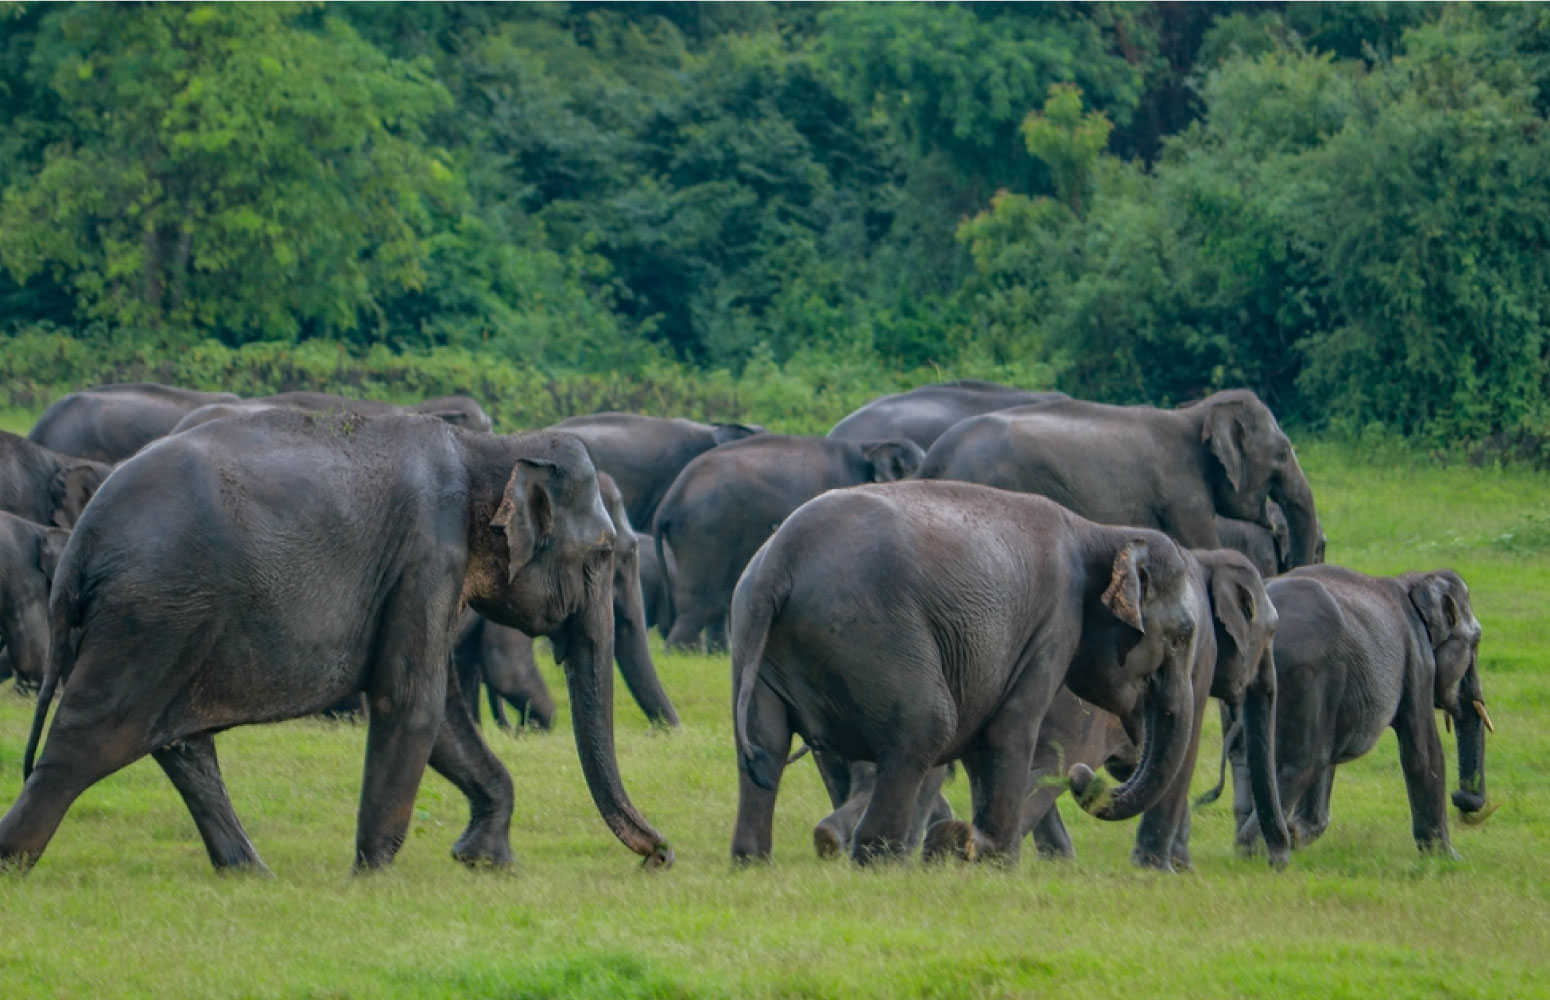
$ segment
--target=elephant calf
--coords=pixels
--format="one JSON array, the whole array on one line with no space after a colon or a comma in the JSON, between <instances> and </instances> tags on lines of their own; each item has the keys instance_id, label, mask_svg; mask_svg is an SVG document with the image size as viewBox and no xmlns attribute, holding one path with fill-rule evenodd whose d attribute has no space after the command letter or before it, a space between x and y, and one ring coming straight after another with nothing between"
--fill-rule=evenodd
<instances>
[{"instance_id":1,"label":"elephant calf","mask_svg":"<svg viewBox=\"0 0 1550 1000\"><path fill-rule=\"evenodd\" d=\"M43 526L12 514L0 513L0 639L10 671L15 673L18 684L33 686L41 683L47 662L49 637L48 616L49 593L56 565L70 534L67 530Z\"/></svg>"},{"instance_id":2,"label":"elephant calf","mask_svg":"<svg viewBox=\"0 0 1550 1000\"><path fill-rule=\"evenodd\" d=\"M113 469L107 464L58 453L19 436L0 430L0 512L8 512L40 524L69 528L75 524L91 497Z\"/></svg>"},{"instance_id":3,"label":"elephant calf","mask_svg":"<svg viewBox=\"0 0 1550 1000\"><path fill-rule=\"evenodd\" d=\"M1326 830L1336 766L1368 753L1386 727L1395 729L1409 799L1414 837L1420 850L1454 854L1447 834L1445 761L1433 709L1442 709L1457 727L1460 783L1451 800L1463 814L1485 809L1484 730L1492 726L1484 705L1478 670L1478 646L1482 630L1473 613L1464 581L1450 569L1379 579L1329 565L1300 568L1266 585L1281 618L1274 654L1278 693L1276 732L1280 798L1287 811L1293 844L1304 847ZM1245 773L1240 752L1234 750L1235 809L1244 819L1237 834L1240 847L1251 849L1260 836L1260 818L1241 791Z\"/></svg>"},{"instance_id":4,"label":"elephant calf","mask_svg":"<svg viewBox=\"0 0 1550 1000\"><path fill-rule=\"evenodd\" d=\"M889 482L911 476L925 455L918 445L904 439L867 443L767 434L723 445L698 456L683 469L658 509L653 533L664 553L670 548L676 572L672 582L672 626L668 639L669 647L689 647L705 630L707 646L713 650L725 649L725 622L737 578L756 551L794 509L827 490L873 482Z\"/></svg>"},{"instance_id":5,"label":"elephant calf","mask_svg":"<svg viewBox=\"0 0 1550 1000\"><path fill-rule=\"evenodd\" d=\"M933 826L928 836L941 848L969 858L1016 858L1032 754L1045 713L1062 683L1120 716L1141 746L1138 766L1122 787L1104 790L1081 768L1072 773L1072 786L1089 812L1106 819L1127 819L1151 807L1171 786L1190 751L1196 699L1191 677L1197 632L1197 590L1180 548L1158 531L1096 525L1041 497L961 483L913 481L830 491L795 511L756 555L738 583L732 609L734 706L740 789L733 859L761 859L770 856L775 793L794 731L816 750L847 760L876 762L876 786L857 827L850 854L860 863L905 852L923 784L936 766L961 759L975 792L972 825L951 819Z\"/></svg>"}]
</instances>

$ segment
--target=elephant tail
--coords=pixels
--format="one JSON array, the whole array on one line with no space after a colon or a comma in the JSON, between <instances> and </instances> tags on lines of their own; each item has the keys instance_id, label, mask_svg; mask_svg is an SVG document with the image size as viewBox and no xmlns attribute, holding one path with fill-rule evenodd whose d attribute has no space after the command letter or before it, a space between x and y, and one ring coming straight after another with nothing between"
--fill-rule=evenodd
<instances>
[{"instance_id":1,"label":"elephant tail","mask_svg":"<svg viewBox=\"0 0 1550 1000\"><path fill-rule=\"evenodd\" d=\"M675 579L674 564L670 563L666 557L665 548L668 544L665 535L670 529L671 521L659 516L655 521L653 527L653 543L662 580L662 613L657 624L658 629L664 637L668 635L676 618L676 609L674 601Z\"/></svg>"},{"instance_id":2,"label":"elephant tail","mask_svg":"<svg viewBox=\"0 0 1550 1000\"><path fill-rule=\"evenodd\" d=\"M763 749L752 745L748 737L748 713L771 624L785 603L791 588L791 575L781 567L767 566L765 558L769 549L767 542L753 558L738 583L733 596L731 641L733 668L734 707L734 728L740 761L744 770L755 784L767 790L775 789L784 760L773 757Z\"/></svg>"},{"instance_id":3,"label":"elephant tail","mask_svg":"<svg viewBox=\"0 0 1550 1000\"><path fill-rule=\"evenodd\" d=\"M68 547L56 571L50 598L50 657L39 692L23 760L24 780L31 775L44 724L56 690L67 679L73 668L77 650L71 634L79 626L81 607L81 559L66 559L69 554Z\"/></svg>"},{"instance_id":4,"label":"elephant tail","mask_svg":"<svg viewBox=\"0 0 1550 1000\"><path fill-rule=\"evenodd\" d=\"M1229 754L1233 741L1237 739L1242 730L1242 720L1236 717L1223 737L1218 780L1217 784L1197 798L1194 803L1196 807L1208 805L1217 801L1225 788L1226 771Z\"/></svg>"}]
</instances>

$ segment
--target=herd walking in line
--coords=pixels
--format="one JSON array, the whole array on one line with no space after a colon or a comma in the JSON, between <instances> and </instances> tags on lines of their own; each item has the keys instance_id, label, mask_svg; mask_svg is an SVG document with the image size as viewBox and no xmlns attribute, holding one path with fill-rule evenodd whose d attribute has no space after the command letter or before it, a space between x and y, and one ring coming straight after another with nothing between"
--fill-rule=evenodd
<instances>
[{"instance_id":1,"label":"herd walking in line","mask_svg":"<svg viewBox=\"0 0 1550 1000\"><path fill-rule=\"evenodd\" d=\"M1102 820L1138 820L1132 862L1161 870L1189 869L1190 789L1210 699L1218 700L1239 846L1280 867L1327 829L1336 767L1370 751L1386 728L1396 732L1416 844L1449 855L1447 766L1436 710L1457 734L1458 776L1450 801L1464 818L1487 816L1484 735L1492 728L1479 673L1480 629L1464 579L1444 568L1378 578L1329 564L1312 489L1272 412L1249 390L1226 391L1174 409L1109 405L961 380L879 398L846 417L823 439L772 434L759 427L602 412L529 433L498 435L476 401L454 396L403 407L302 391L252 399L141 383L90 388L55 401L26 438L0 434L0 672L38 694L20 792L0 819L0 866L31 867L85 788L149 753L183 797L214 867L264 869L225 792L214 737L229 727L353 709L368 719L355 866L387 865L406 838L423 769L438 771L468 798L469 823L451 852L467 865L510 865L511 778L479 733L481 693L498 725L553 726L557 710L534 661L534 636L549 636L564 673L582 772L604 823L651 868L672 864L674 849L630 801L615 762L613 664L642 712L658 726L681 724L652 660L647 629L657 627L670 646L730 650L738 799L730 849L737 862L768 859L781 774L810 751L834 807L812 830L815 850L863 864L920 853L926 860L1015 861L1026 836L1046 858L1075 855L1057 805L1062 793ZM955 762L970 782L971 816L956 817L940 788Z\"/></svg>"}]
</instances>

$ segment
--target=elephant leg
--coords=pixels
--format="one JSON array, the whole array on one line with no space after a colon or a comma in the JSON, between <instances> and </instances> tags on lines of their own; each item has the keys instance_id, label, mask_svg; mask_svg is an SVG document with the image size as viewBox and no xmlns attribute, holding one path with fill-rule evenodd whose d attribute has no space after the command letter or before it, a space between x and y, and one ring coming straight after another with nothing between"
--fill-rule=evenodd
<instances>
[{"instance_id":1,"label":"elephant leg","mask_svg":"<svg viewBox=\"0 0 1550 1000\"><path fill-rule=\"evenodd\" d=\"M859 763L853 764L829 752L813 750L811 755L823 781L831 802L832 807L837 809L851 797L852 776L856 768L866 767L871 768L871 764Z\"/></svg>"},{"instance_id":2,"label":"elephant leg","mask_svg":"<svg viewBox=\"0 0 1550 1000\"><path fill-rule=\"evenodd\" d=\"M790 750L792 731L785 705L767 684L758 680L749 706L746 735L752 746L763 750L771 760L778 761L773 788L762 788L750 778L740 757L739 762L739 802L731 849L734 863L768 861L772 852L774 810L781 773Z\"/></svg>"},{"instance_id":3,"label":"elephant leg","mask_svg":"<svg viewBox=\"0 0 1550 1000\"><path fill-rule=\"evenodd\" d=\"M706 653L718 654L727 652L729 648L728 637L728 612L725 608L718 612L706 624L704 632Z\"/></svg>"},{"instance_id":4,"label":"elephant leg","mask_svg":"<svg viewBox=\"0 0 1550 1000\"><path fill-rule=\"evenodd\" d=\"M452 600L438 601L435 595L406 585L384 611L382 630L375 643L381 654L371 670L366 688L369 717L362 791L358 813L355 870L379 869L390 863L407 836L417 790L446 714L449 686L454 696L458 690L448 661L445 634L434 636L438 623L443 630L451 624L427 620L427 608L452 605Z\"/></svg>"},{"instance_id":5,"label":"elephant leg","mask_svg":"<svg viewBox=\"0 0 1550 1000\"><path fill-rule=\"evenodd\" d=\"M851 844L851 857L856 863L865 865L880 861L902 859L910 852L909 838L924 780L932 768L932 763L893 753L878 762L875 787L857 826Z\"/></svg>"},{"instance_id":6,"label":"elephant leg","mask_svg":"<svg viewBox=\"0 0 1550 1000\"><path fill-rule=\"evenodd\" d=\"M1300 766L1284 763L1278 776L1278 793L1281 803L1298 803L1312 785L1321 772L1324 765L1311 762ZM1264 842L1257 813L1251 810L1247 819L1239 829L1235 838L1238 851L1245 857L1255 854Z\"/></svg>"},{"instance_id":7,"label":"elephant leg","mask_svg":"<svg viewBox=\"0 0 1550 1000\"><path fill-rule=\"evenodd\" d=\"M1402 705L1394 722L1412 818L1412 832L1418 847L1423 853L1437 853L1446 856L1459 857L1450 845L1446 820L1447 798L1445 760L1428 690L1425 705L1416 697L1417 706Z\"/></svg>"},{"instance_id":8,"label":"elephant leg","mask_svg":"<svg viewBox=\"0 0 1550 1000\"><path fill-rule=\"evenodd\" d=\"M952 808L940 791L947 775L947 765L940 765L928 771L922 782L906 845L906 854L912 854L921 844L925 831L937 822L953 819Z\"/></svg>"},{"instance_id":9,"label":"elephant leg","mask_svg":"<svg viewBox=\"0 0 1550 1000\"><path fill-rule=\"evenodd\" d=\"M1233 809L1236 827L1242 828L1253 809L1252 792L1247 761L1247 746L1243 728L1239 726L1225 751L1230 765L1233 788ZM1224 736L1229 730L1232 709L1223 705L1222 716Z\"/></svg>"},{"instance_id":10,"label":"elephant leg","mask_svg":"<svg viewBox=\"0 0 1550 1000\"><path fill-rule=\"evenodd\" d=\"M1191 815L1187 808L1181 818L1175 833L1171 853L1172 866L1174 870L1184 872L1193 871L1193 865L1188 842L1191 823Z\"/></svg>"},{"instance_id":11,"label":"elephant leg","mask_svg":"<svg viewBox=\"0 0 1550 1000\"><path fill-rule=\"evenodd\" d=\"M870 801L876 782L876 766L868 762L846 763L830 754L823 754L832 763L837 760L841 766L834 770L843 772L843 782L837 774L832 785L827 775L826 782L833 796L836 788L844 787L845 793L834 810L814 827L813 840L815 851L822 858L838 857L847 852L852 844L854 833Z\"/></svg>"},{"instance_id":12,"label":"elephant leg","mask_svg":"<svg viewBox=\"0 0 1550 1000\"><path fill-rule=\"evenodd\" d=\"M454 845L452 852L454 858L470 866L509 867L514 861L509 843L509 831L514 802L513 786L509 774L481 737L466 709L460 692L453 687L447 691L445 711L429 755L429 765L459 789L469 799L470 823Z\"/></svg>"},{"instance_id":13,"label":"elephant leg","mask_svg":"<svg viewBox=\"0 0 1550 1000\"><path fill-rule=\"evenodd\" d=\"M510 720L505 710L505 702L502 696L492 687L486 684L481 680L478 688L484 691L492 721L499 729L505 732L513 731Z\"/></svg>"},{"instance_id":14,"label":"elephant leg","mask_svg":"<svg viewBox=\"0 0 1550 1000\"><path fill-rule=\"evenodd\" d=\"M679 605L679 609L665 644L669 649L698 651L701 645L700 640L701 635L711 624L714 618L714 612L696 604L692 606Z\"/></svg>"},{"instance_id":15,"label":"elephant leg","mask_svg":"<svg viewBox=\"0 0 1550 1000\"><path fill-rule=\"evenodd\" d=\"M1075 860L1075 851L1056 804L1052 803L1039 819L1033 824L1031 832L1040 857L1047 860Z\"/></svg>"},{"instance_id":16,"label":"elephant leg","mask_svg":"<svg viewBox=\"0 0 1550 1000\"><path fill-rule=\"evenodd\" d=\"M1293 845L1297 847L1304 847L1312 843L1326 830L1329 823L1332 788L1336 768L1332 763L1319 772L1312 784L1296 804L1288 826Z\"/></svg>"},{"instance_id":17,"label":"elephant leg","mask_svg":"<svg viewBox=\"0 0 1550 1000\"><path fill-rule=\"evenodd\" d=\"M152 751L152 755L182 797L194 820L213 866L218 869L250 869L266 874L270 873L256 851L235 813L221 775L212 734L202 733Z\"/></svg>"},{"instance_id":18,"label":"elephant leg","mask_svg":"<svg viewBox=\"0 0 1550 1000\"><path fill-rule=\"evenodd\" d=\"M145 743L146 718L128 715L123 701L92 693L73 696L89 689L96 678L78 665L73 681L67 685L37 764L15 802L0 820L0 867L30 868L42 854L72 803L88 786L140 758L153 749Z\"/></svg>"},{"instance_id":19,"label":"elephant leg","mask_svg":"<svg viewBox=\"0 0 1550 1000\"><path fill-rule=\"evenodd\" d=\"M1017 861L1022 833L1023 808L1037 733L1012 721L1023 717L1020 712L1002 710L962 758L970 780L973 803L973 824L953 820L937 823L928 831L924 847L927 858L933 860L951 854L967 860L984 860L1011 865Z\"/></svg>"},{"instance_id":20,"label":"elephant leg","mask_svg":"<svg viewBox=\"0 0 1550 1000\"><path fill-rule=\"evenodd\" d=\"M533 639L518 631L486 622L486 639L481 650L481 668L484 682L519 713L521 725L547 730L552 726L555 713L555 703L536 664ZM498 712L492 707L498 726L505 717L504 709Z\"/></svg>"},{"instance_id":21,"label":"elephant leg","mask_svg":"<svg viewBox=\"0 0 1550 1000\"><path fill-rule=\"evenodd\" d=\"M1165 792L1153 806L1145 811L1139 823L1131 860L1135 866L1166 871L1175 871L1174 859L1180 854L1179 844L1183 842L1182 856L1188 858L1187 829L1190 802L1189 787L1195 771L1201 733L1208 701L1209 675L1197 672L1194 681L1196 701L1191 722L1192 728L1188 749L1177 773Z\"/></svg>"}]
</instances>

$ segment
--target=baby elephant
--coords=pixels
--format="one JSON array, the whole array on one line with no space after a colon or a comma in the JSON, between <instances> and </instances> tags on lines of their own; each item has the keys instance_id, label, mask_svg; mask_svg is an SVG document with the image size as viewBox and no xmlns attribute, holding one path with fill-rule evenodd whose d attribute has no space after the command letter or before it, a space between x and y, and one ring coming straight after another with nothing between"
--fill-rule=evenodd
<instances>
[{"instance_id":1,"label":"baby elephant","mask_svg":"<svg viewBox=\"0 0 1550 1000\"><path fill-rule=\"evenodd\" d=\"M1463 814L1479 813L1485 808L1484 731L1492 726L1484 705L1478 670L1478 646L1482 629L1473 613L1464 581L1450 569L1375 579L1339 566L1303 567L1266 584L1281 619L1275 645L1278 702L1276 730L1280 799L1286 810L1294 846L1310 844L1327 828L1335 766L1367 754L1387 726L1395 729L1411 810L1413 835L1421 850L1456 856L1449 842L1446 818L1445 760L1433 710L1442 709L1457 727L1460 779L1451 801ZM1234 752L1235 810L1244 819L1237 834L1240 848L1251 850L1260 834L1258 818L1242 795L1244 767Z\"/></svg>"},{"instance_id":2,"label":"baby elephant","mask_svg":"<svg viewBox=\"0 0 1550 1000\"><path fill-rule=\"evenodd\" d=\"M49 643L48 605L50 588L56 564L70 534L68 530L44 526L11 514L0 512L0 642L4 647L4 667L0 679L14 671L18 685L35 686L41 682L47 663Z\"/></svg>"}]
</instances>

